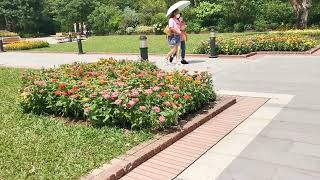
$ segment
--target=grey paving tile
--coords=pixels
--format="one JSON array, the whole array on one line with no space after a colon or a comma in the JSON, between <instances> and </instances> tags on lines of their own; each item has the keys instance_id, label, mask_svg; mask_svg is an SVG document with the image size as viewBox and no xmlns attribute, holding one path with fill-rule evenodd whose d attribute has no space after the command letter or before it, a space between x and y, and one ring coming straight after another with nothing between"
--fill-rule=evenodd
<instances>
[{"instance_id":1,"label":"grey paving tile","mask_svg":"<svg viewBox=\"0 0 320 180\"><path fill-rule=\"evenodd\" d=\"M276 173L274 175L272 179L273 180L319 180L320 178L320 173L316 173L309 171L307 171L299 169L289 168L285 167L281 167L279 168L278 168Z\"/></svg>"},{"instance_id":2,"label":"grey paving tile","mask_svg":"<svg viewBox=\"0 0 320 180\"><path fill-rule=\"evenodd\" d=\"M273 165L273 164L262 162L263 161L245 159L241 158L237 158L239 159L234 160L230 166L222 172L220 176L216 179L219 180L270 180L276 171L278 166Z\"/></svg>"},{"instance_id":3,"label":"grey paving tile","mask_svg":"<svg viewBox=\"0 0 320 180\"><path fill-rule=\"evenodd\" d=\"M264 137L259 137L254 140L240 155L240 157L244 157L246 158L259 160L271 163L290 167L300 169L304 169L306 170L320 172L320 158L290 152L290 150L293 146L293 142L285 140L275 139Z\"/></svg>"},{"instance_id":4,"label":"grey paving tile","mask_svg":"<svg viewBox=\"0 0 320 180\"><path fill-rule=\"evenodd\" d=\"M291 122L278 120L279 121L273 121L262 131L261 135L273 138L285 139L293 141L297 141L302 142L313 144L320 144L320 125L316 124Z\"/></svg>"}]
</instances>

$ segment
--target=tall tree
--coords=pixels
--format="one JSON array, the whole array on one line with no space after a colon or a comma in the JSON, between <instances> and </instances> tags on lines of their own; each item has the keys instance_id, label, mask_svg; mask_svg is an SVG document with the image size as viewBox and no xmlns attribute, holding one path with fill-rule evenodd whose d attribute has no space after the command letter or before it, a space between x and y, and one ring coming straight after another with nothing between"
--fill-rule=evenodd
<instances>
[{"instance_id":1,"label":"tall tree","mask_svg":"<svg viewBox=\"0 0 320 180\"><path fill-rule=\"evenodd\" d=\"M297 22L297 26L299 29L303 29L307 27L308 18L309 12L310 7L311 9L311 1L313 0L289 0L289 1L293 7L296 13Z\"/></svg>"}]
</instances>

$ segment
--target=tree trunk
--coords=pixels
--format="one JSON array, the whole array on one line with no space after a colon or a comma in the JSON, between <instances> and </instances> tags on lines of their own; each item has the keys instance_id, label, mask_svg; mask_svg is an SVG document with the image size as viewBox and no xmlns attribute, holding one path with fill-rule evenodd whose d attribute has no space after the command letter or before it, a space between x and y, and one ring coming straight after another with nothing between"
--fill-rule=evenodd
<instances>
[{"instance_id":1,"label":"tree trunk","mask_svg":"<svg viewBox=\"0 0 320 180\"><path fill-rule=\"evenodd\" d=\"M313 0L289 0L289 1L293 7L296 13L297 24L297 28L301 29L305 29L307 26L309 10L311 6L311 1Z\"/></svg>"},{"instance_id":2,"label":"tree trunk","mask_svg":"<svg viewBox=\"0 0 320 180\"><path fill-rule=\"evenodd\" d=\"M297 13L297 28L299 29L303 29L307 28L308 17L308 13L309 13L307 9L301 9L303 10L299 10Z\"/></svg>"}]
</instances>

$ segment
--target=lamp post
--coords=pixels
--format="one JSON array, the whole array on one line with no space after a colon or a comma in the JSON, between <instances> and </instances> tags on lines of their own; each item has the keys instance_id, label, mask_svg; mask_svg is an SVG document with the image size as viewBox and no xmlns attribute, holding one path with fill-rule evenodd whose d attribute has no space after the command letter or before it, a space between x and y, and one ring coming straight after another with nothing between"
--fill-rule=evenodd
<instances>
[{"instance_id":1,"label":"lamp post","mask_svg":"<svg viewBox=\"0 0 320 180\"><path fill-rule=\"evenodd\" d=\"M140 41L140 52L141 60L148 60L148 50L147 41L147 37L145 35L141 35L139 39Z\"/></svg>"},{"instance_id":2,"label":"lamp post","mask_svg":"<svg viewBox=\"0 0 320 180\"><path fill-rule=\"evenodd\" d=\"M0 52L5 52L3 44L3 38L1 36L0 41Z\"/></svg>"},{"instance_id":3,"label":"lamp post","mask_svg":"<svg viewBox=\"0 0 320 180\"><path fill-rule=\"evenodd\" d=\"M78 54L84 54L82 46L81 38L80 34L77 34L77 38L78 50Z\"/></svg>"},{"instance_id":4,"label":"lamp post","mask_svg":"<svg viewBox=\"0 0 320 180\"><path fill-rule=\"evenodd\" d=\"M212 31L210 33L210 54L209 58L217 58L216 51L216 40L215 33L216 32Z\"/></svg>"}]
</instances>

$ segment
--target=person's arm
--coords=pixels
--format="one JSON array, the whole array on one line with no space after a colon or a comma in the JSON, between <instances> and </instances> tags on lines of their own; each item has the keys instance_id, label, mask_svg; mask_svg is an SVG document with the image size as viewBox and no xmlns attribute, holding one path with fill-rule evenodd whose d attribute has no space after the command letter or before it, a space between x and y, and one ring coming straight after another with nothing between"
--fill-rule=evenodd
<instances>
[{"instance_id":1,"label":"person's arm","mask_svg":"<svg viewBox=\"0 0 320 180\"><path fill-rule=\"evenodd\" d=\"M181 33L181 31L175 27L175 23L173 19L171 18L169 21L169 28L171 31L180 35Z\"/></svg>"}]
</instances>

